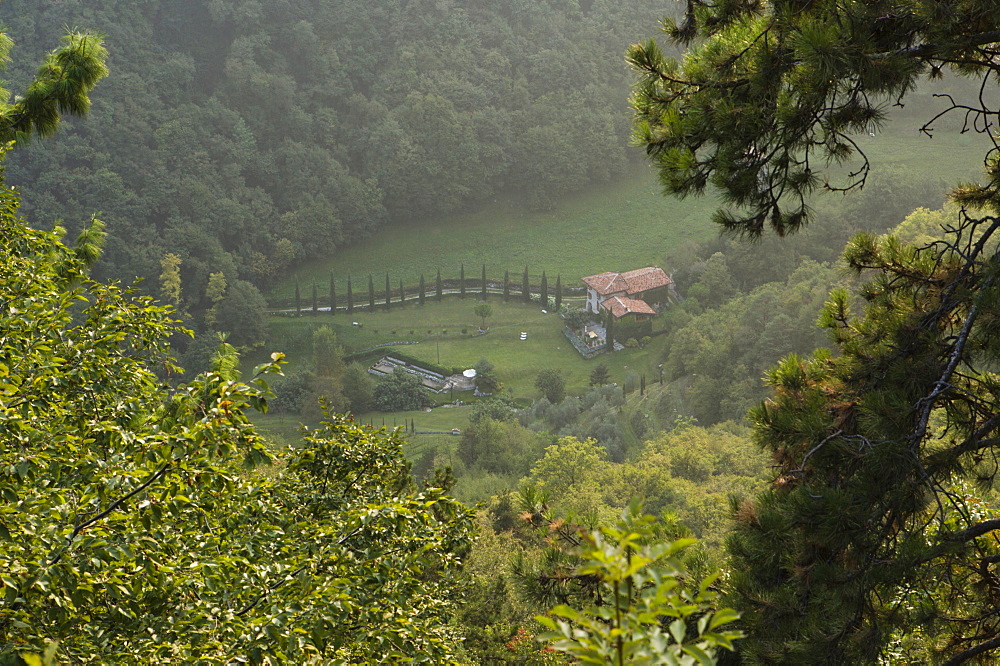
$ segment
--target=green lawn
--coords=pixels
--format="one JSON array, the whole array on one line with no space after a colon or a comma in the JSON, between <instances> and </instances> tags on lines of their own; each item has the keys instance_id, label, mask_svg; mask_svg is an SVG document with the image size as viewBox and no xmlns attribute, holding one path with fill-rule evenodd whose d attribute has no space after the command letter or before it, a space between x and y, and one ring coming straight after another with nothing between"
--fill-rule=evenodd
<instances>
[{"instance_id":1,"label":"green lawn","mask_svg":"<svg viewBox=\"0 0 1000 666\"><path fill-rule=\"evenodd\" d=\"M408 287L416 285L422 273L431 289L439 267L443 278L458 279L461 263L465 265L466 277L478 279L485 263L490 279L501 279L506 269L517 284L526 265L535 277L546 271L552 288L558 273L566 284L577 284L580 277L609 270L621 271L652 264L662 265L664 256L683 243L709 238L717 232L707 219L716 205L713 198L678 200L662 197L654 170L642 164L619 182L594 187L563 199L552 212L528 212L516 201L498 201L483 210L434 219L414 219L386 227L370 239L338 251L331 261L311 263L288 275L272 296L287 299L292 297L296 280L304 287L316 283L325 294L331 270L335 276L343 305L347 274L352 274L356 302L367 300L367 275L374 274L376 291L384 288L385 273L389 272L394 290L401 278Z\"/></svg>"},{"instance_id":2,"label":"green lawn","mask_svg":"<svg viewBox=\"0 0 1000 666\"><path fill-rule=\"evenodd\" d=\"M891 169L904 177L912 177L921 182L940 181L943 188L951 187L961 180L978 179L982 174L982 156L991 146L989 138L983 134L969 133L961 134L953 122L942 123L941 128L930 137L919 131L920 122L910 118L902 118L886 125L875 137L864 136L854 137L858 145L867 155L872 165L872 174L877 175L880 170ZM828 195L817 197L818 203L835 206L844 199L841 195ZM840 173L855 169L860 165L860 160L845 164Z\"/></svg>"},{"instance_id":3,"label":"green lawn","mask_svg":"<svg viewBox=\"0 0 1000 666\"><path fill-rule=\"evenodd\" d=\"M269 322L272 340L282 343L273 345L271 351L284 351L288 356L290 370L309 361L312 331L323 324L333 327L341 344L351 353L390 341L418 342L410 345L384 348L384 353L391 355L395 349L417 359L452 367L472 368L482 357L496 365L500 380L520 398L535 398L539 395L534 386L535 377L542 368L557 368L564 372L570 393L584 392L592 368L603 360L610 366L612 381L622 382L629 368L647 376L647 382L653 379L656 341L647 349L626 350L587 361L577 353L562 334L563 321L555 314L543 314L539 306L520 303L503 303L499 297L489 299L495 313L488 321L489 333L479 336L471 335L479 327L479 319L472 313L477 299L450 297L437 304L432 298L424 305L393 305L392 311L330 316L323 313L298 317L272 317ZM528 332L527 340L520 341L521 331ZM260 360L249 357L248 363Z\"/></svg>"}]
</instances>

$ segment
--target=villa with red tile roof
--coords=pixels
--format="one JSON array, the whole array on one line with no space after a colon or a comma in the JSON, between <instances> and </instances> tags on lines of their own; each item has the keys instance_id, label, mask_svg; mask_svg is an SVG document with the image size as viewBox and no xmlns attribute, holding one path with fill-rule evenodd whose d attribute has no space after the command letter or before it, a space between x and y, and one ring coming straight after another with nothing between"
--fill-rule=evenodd
<instances>
[{"instance_id":1,"label":"villa with red tile roof","mask_svg":"<svg viewBox=\"0 0 1000 666\"><path fill-rule=\"evenodd\" d=\"M669 289L672 281L663 270L657 267L647 267L623 273L604 273L582 278L587 286L587 299L585 310L597 314L602 314L608 310L618 321L627 316L637 321L642 321L657 313L655 306L667 302Z\"/></svg>"}]
</instances>

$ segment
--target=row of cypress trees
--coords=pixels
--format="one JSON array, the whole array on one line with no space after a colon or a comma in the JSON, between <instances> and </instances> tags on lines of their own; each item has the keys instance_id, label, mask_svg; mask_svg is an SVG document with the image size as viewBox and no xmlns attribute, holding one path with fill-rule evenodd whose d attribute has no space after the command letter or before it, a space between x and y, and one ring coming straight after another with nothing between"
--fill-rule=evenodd
<instances>
[{"instance_id":1,"label":"row of cypress trees","mask_svg":"<svg viewBox=\"0 0 1000 666\"><path fill-rule=\"evenodd\" d=\"M331 272L329 284L328 301L329 310L332 314L336 312L339 306L335 280ZM384 291L378 295L387 311L391 309L392 293L389 274L386 273ZM524 302L530 302L531 296L528 268L526 267L522 277L520 297ZM346 305L347 314L354 311L355 303L352 279L349 274L347 280ZM539 288L540 301L544 304L548 303L549 291L547 276L543 270ZM376 295L373 276L368 276L368 307L372 312L376 307ZM553 294L556 311L562 306L562 290L561 275L557 275ZM427 286L422 273L418 285L418 303L423 306L427 297ZM480 283L480 298L486 301L488 283L485 264L483 265ZM511 296L511 283L509 271L505 271L502 298L505 303ZM439 269L435 281L435 297L439 302L443 298L444 284ZM319 309L319 291L314 282L311 292L311 310L316 313ZM464 264L460 266L459 294L462 299L466 297L466 284ZM296 282L294 299L296 312L301 314L303 307L300 286ZM406 292L402 279L400 279L397 294L399 303L405 302Z\"/></svg>"}]
</instances>

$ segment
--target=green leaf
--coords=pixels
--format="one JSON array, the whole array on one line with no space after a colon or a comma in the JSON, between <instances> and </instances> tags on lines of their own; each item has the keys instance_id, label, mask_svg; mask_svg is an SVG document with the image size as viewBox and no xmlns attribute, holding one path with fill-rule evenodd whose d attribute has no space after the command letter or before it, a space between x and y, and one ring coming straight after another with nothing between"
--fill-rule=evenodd
<instances>
[{"instance_id":1,"label":"green leaf","mask_svg":"<svg viewBox=\"0 0 1000 666\"><path fill-rule=\"evenodd\" d=\"M713 614L709 627L709 631L713 630L722 625L739 619L740 614L733 609L723 608Z\"/></svg>"}]
</instances>

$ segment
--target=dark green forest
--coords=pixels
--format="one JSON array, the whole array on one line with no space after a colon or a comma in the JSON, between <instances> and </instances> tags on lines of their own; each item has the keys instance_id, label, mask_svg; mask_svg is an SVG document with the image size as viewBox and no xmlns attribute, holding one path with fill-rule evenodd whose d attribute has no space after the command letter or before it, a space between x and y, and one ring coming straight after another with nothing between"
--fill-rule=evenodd
<instances>
[{"instance_id":1,"label":"dark green forest","mask_svg":"<svg viewBox=\"0 0 1000 666\"><path fill-rule=\"evenodd\" d=\"M514 190L528 207L544 208L561 195L618 174L634 154L629 148L628 73L622 51L660 18L661 4L649 0L533 1L410 0L322 2L199 0L64 2L11 0L0 3L0 17L18 44L8 75L13 85L25 84L37 63L69 25L105 34L113 76L93 94L93 109L87 122L67 122L57 137L22 148L7 163L7 179L25 194L25 214L41 228L60 220L73 231L79 230L81 211L99 211L110 232L105 257L96 269L101 277L156 279L165 253L178 255L188 308L208 307L202 291L210 273L221 272L265 292L291 265L333 255L339 247L374 233L389 219L413 222L476 206Z\"/></svg>"}]
</instances>

